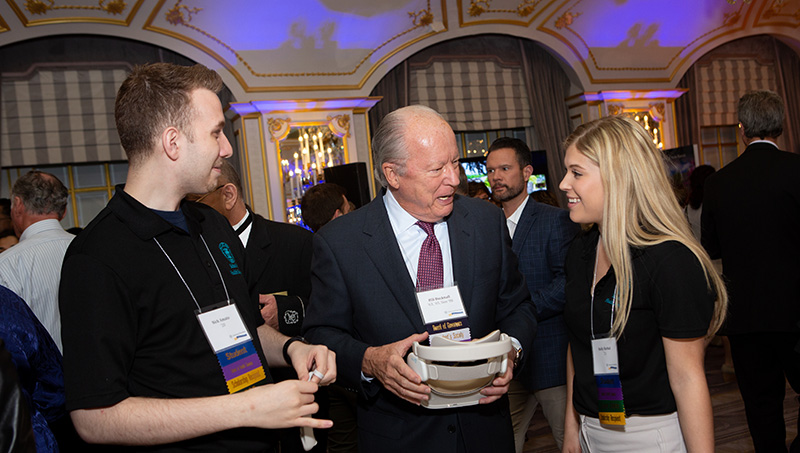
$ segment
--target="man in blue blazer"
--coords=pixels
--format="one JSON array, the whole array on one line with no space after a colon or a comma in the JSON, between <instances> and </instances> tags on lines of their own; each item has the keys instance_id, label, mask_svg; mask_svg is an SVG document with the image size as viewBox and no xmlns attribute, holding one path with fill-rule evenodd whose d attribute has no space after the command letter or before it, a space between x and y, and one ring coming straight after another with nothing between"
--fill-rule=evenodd
<instances>
[{"instance_id":1,"label":"man in blue blazer","mask_svg":"<svg viewBox=\"0 0 800 453\"><path fill-rule=\"evenodd\" d=\"M566 395L566 355L568 339L563 317L565 276L563 266L569 244L579 230L579 226L570 220L568 211L534 201L528 196L527 183L533 171L530 149L522 140L502 136L491 144L487 157L487 170L493 198L501 203L506 217L507 226L513 242L512 248L519 259L520 270L525 277L536 311L538 330L531 353L511 384L509 394L511 413L514 427L516 453L522 453L525 436L536 409L540 404L560 450L562 445Z\"/></svg>"},{"instance_id":2,"label":"man in blue blazer","mask_svg":"<svg viewBox=\"0 0 800 453\"><path fill-rule=\"evenodd\" d=\"M433 223L433 234L441 247L442 287L457 286L467 315L472 338L479 338L497 329L514 337L517 358L530 347L537 328L534 309L511 247L501 210L483 201L457 196L459 155L453 131L439 114L424 106L409 106L386 115L373 139L373 159L377 177L387 190L369 204L324 226L313 238L312 294L303 329L309 340L322 342L337 352L340 383L360 390L358 405L359 451L401 452L418 451L455 452L513 451L513 436L506 395L513 373L512 368L481 391L484 397L479 405L449 409L429 409L419 406L432 392L403 360L413 342L428 338L416 299L417 268L423 241L430 240L417 221Z\"/></svg>"}]
</instances>

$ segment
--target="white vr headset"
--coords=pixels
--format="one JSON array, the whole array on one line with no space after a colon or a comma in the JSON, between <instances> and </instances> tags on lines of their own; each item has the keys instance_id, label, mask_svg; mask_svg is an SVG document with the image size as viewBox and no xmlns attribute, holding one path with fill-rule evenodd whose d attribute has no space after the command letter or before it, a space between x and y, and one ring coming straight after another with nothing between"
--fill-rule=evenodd
<instances>
[{"instance_id":1,"label":"white vr headset","mask_svg":"<svg viewBox=\"0 0 800 453\"><path fill-rule=\"evenodd\" d=\"M454 341L438 336L430 338L431 346L424 346L415 341L407 358L407 363L431 389L430 400L421 402L424 407L436 409L475 405L482 397L480 390L490 385L494 378L506 372L508 365L508 354L512 349L512 343L507 335L496 330L485 337L467 342Z\"/></svg>"}]
</instances>

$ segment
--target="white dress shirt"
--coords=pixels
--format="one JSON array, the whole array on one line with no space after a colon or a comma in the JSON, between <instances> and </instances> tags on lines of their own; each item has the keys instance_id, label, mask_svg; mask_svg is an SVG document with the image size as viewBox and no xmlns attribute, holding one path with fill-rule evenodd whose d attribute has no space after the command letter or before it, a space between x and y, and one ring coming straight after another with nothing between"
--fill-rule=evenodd
<instances>
[{"instance_id":1,"label":"white dress shirt","mask_svg":"<svg viewBox=\"0 0 800 453\"><path fill-rule=\"evenodd\" d=\"M410 276L416 286L418 262L422 245L427 236L426 232L416 224L418 220L402 208L388 189L383 198L391 225ZM434 233L440 245L443 262L443 286L447 287L455 285L454 278L447 222L443 220L434 224Z\"/></svg>"},{"instance_id":2,"label":"white dress shirt","mask_svg":"<svg viewBox=\"0 0 800 453\"><path fill-rule=\"evenodd\" d=\"M253 224L252 220L249 225L240 233L237 235L245 248L247 244L252 230ZM252 215L248 209L245 216L236 224L231 227L236 231L246 222L248 218Z\"/></svg>"},{"instance_id":3,"label":"white dress shirt","mask_svg":"<svg viewBox=\"0 0 800 453\"><path fill-rule=\"evenodd\" d=\"M509 232L510 237L513 239L515 232L517 226L521 217L523 211L530 197L529 194L520 205L514 212L513 214L506 219L506 221Z\"/></svg>"},{"instance_id":4,"label":"white dress shirt","mask_svg":"<svg viewBox=\"0 0 800 453\"><path fill-rule=\"evenodd\" d=\"M60 317L58 303L58 294L62 264L67 247L75 236L63 230L58 220L46 219L33 224L24 230L18 244L0 253L0 284L12 290L25 301L50 334L58 347L62 352Z\"/></svg>"}]
</instances>

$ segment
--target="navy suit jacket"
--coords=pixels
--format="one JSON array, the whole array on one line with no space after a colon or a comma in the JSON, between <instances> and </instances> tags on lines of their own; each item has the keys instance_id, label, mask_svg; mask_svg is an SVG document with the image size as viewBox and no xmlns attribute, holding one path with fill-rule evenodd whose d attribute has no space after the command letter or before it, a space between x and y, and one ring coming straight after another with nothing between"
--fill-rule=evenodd
<instances>
[{"instance_id":1,"label":"navy suit jacket","mask_svg":"<svg viewBox=\"0 0 800 453\"><path fill-rule=\"evenodd\" d=\"M532 349L521 369L516 371L515 376L526 388L533 391L566 384L566 356L568 340L566 326L563 317L565 299L564 290L565 282L564 263L569 246L572 240L580 230L579 226L570 220L568 211L537 202L529 198L516 227L512 247L518 257L520 270L524 276L535 306L538 323L537 333Z\"/></svg>"},{"instance_id":2,"label":"navy suit jacket","mask_svg":"<svg viewBox=\"0 0 800 453\"><path fill-rule=\"evenodd\" d=\"M797 255L800 248L800 185L797 180L800 169L800 155L782 151L771 144L762 142L749 145L742 155L708 178L705 184L701 218L702 243L712 258L722 258L723 272L728 283L729 299L729 311L723 331L725 335L767 332L797 332L800 319L800 260Z\"/></svg>"},{"instance_id":3,"label":"navy suit jacket","mask_svg":"<svg viewBox=\"0 0 800 453\"><path fill-rule=\"evenodd\" d=\"M305 336L312 342L324 344L337 353L338 379L346 386L360 388L358 419L360 451L422 451L455 452L459 434L463 439L468 451L513 451L513 436L506 397L492 404L453 409L430 410L407 403L388 391L375 379L368 383L361 378L363 356L367 347L385 345L425 331L416 301L414 284L404 262L382 198L378 197L364 207L330 222L315 235L312 269L312 295L304 325ZM536 330L534 308L513 254L502 211L484 201L456 196L452 214L447 218L454 276L468 314L472 338L479 338L497 329L518 339L525 349L530 349Z\"/></svg>"}]
</instances>

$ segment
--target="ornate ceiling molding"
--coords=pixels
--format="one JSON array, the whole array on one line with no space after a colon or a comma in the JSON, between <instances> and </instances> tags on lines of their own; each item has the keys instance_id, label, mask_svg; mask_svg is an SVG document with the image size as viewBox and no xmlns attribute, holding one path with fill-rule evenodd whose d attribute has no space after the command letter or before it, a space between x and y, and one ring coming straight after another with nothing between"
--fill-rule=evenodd
<instances>
[{"instance_id":1,"label":"ornate ceiling molding","mask_svg":"<svg viewBox=\"0 0 800 453\"><path fill-rule=\"evenodd\" d=\"M408 22L404 29L387 38L370 49L363 49L363 56L357 61L341 62L349 68L337 71L307 71L271 72L257 69L254 56L249 56L210 31L193 23L193 19L205 13L204 8L190 5L193 0L169 0L172 6L163 13L163 23L159 18L167 0L160 0L145 24L144 29L173 37L201 49L213 57L229 70L247 91L299 91L341 89L360 89L378 65L401 50L425 38L447 30L446 7L446 0L441 0L439 12L432 10L431 0L424 0L425 8L405 12ZM264 86L265 83L273 84L278 82L259 79L324 78L329 80L339 78L351 78L359 72L367 62L382 51L386 52L383 56L369 67L366 73L357 84L313 86ZM420 35L404 43L401 38L414 36L414 33ZM180 26L188 29L189 33L180 32Z\"/></svg>"},{"instance_id":2,"label":"ornate ceiling molding","mask_svg":"<svg viewBox=\"0 0 800 453\"><path fill-rule=\"evenodd\" d=\"M514 25L526 27L536 20L546 7L539 7L543 0L515 0L511 3L501 0L456 0L459 14L459 26L462 27L486 24L501 24Z\"/></svg>"},{"instance_id":3,"label":"ornate ceiling molding","mask_svg":"<svg viewBox=\"0 0 800 453\"><path fill-rule=\"evenodd\" d=\"M63 1L57 0L5 0L25 27L41 25L67 23L83 22L129 26L136 15L144 0L136 0L131 7L131 0L67 0Z\"/></svg>"},{"instance_id":4,"label":"ornate ceiling molding","mask_svg":"<svg viewBox=\"0 0 800 453\"><path fill-rule=\"evenodd\" d=\"M755 26L763 27L770 26L781 26L796 27L800 26L800 5L791 5L785 0L772 0L763 2L762 7L759 11L754 23Z\"/></svg>"},{"instance_id":5,"label":"ornate ceiling molding","mask_svg":"<svg viewBox=\"0 0 800 453\"><path fill-rule=\"evenodd\" d=\"M592 8L598 8L596 3L579 0L567 0L553 10L536 29L556 38L571 50L585 70L591 83L627 83L634 82L665 83L670 82L696 51L709 43L726 35L744 31L755 6L750 4L723 5L733 10L721 14L717 23L711 22L711 28L677 46L660 46L657 40L648 35L653 27L658 31L658 24L651 24L644 31L642 22L634 23L628 31L627 39L615 47L593 45L585 35L598 29L594 22ZM619 52L628 51L644 56L658 52L660 58L651 58L659 64L613 64L613 57L625 60ZM607 76L612 72L619 74L628 73L628 76ZM628 63L645 60L641 59L627 59Z\"/></svg>"},{"instance_id":6,"label":"ornate ceiling molding","mask_svg":"<svg viewBox=\"0 0 800 453\"><path fill-rule=\"evenodd\" d=\"M51 34L74 33L114 35L167 47L223 72L227 82L242 99L253 99L247 93L274 93L262 97L270 99L292 99L297 92L313 92L310 97L364 96L367 88L412 51L449 39L484 33L504 33L541 43L576 72L576 81L585 91L674 85L678 77L703 54L730 40L759 34L782 35L800 42L800 0L738 1L733 5L721 0L671 0L656 7L636 0L359 0L302 0L303 9L285 3L256 0L61 0L8 0L0 3L0 31L6 44ZM448 16L458 15L458 26L448 29ZM52 24L53 31L41 27ZM124 26L124 30L107 25Z\"/></svg>"}]
</instances>

